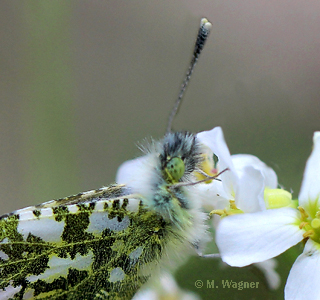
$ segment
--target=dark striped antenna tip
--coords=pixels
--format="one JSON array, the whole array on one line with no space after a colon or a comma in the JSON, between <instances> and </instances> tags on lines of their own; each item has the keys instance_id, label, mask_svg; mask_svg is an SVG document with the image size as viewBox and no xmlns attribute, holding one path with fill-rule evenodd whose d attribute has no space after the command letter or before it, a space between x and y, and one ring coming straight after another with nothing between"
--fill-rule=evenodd
<instances>
[{"instance_id":1,"label":"dark striped antenna tip","mask_svg":"<svg viewBox=\"0 0 320 300\"><path fill-rule=\"evenodd\" d=\"M212 25L206 18L202 18L200 24L200 26L195 44L193 53L191 61L185 78L181 86L181 88L177 99L174 104L174 106L169 117L167 128L166 132L168 133L172 131L172 124L174 119L177 114L182 101L183 96L187 86L189 82L194 68L197 62L201 52L203 49L206 41L209 35Z\"/></svg>"}]
</instances>

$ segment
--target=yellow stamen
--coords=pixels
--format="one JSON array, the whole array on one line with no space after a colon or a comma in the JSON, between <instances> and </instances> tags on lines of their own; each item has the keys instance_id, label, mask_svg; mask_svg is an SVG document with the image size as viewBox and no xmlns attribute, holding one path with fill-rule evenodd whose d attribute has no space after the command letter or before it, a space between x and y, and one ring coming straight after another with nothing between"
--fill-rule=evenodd
<instances>
[{"instance_id":1,"label":"yellow stamen","mask_svg":"<svg viewBox=\"0 0 320 300\"><path fill-rule=\"evenodd\" d=\"M301 218L303 219L307 219L309 217L307 213L306 212L303 207L299 206L298 208L301 214Z\"/></svg>"},{"instance_id":2,"label":"yellow stamen","mask_svg":"<svg viewBox=\"0 0 320 300\"><path fill-rule=\"evenodd\" d=\"M303 238L307 238L311 237L314 233L314 231L313 230L309 230L307 231L303 234Z\"/></svg>"},{"instance_id":3,"label":"yellow stamen","mask_svg":"<svg viewBox=\"0 0 320 300\"><path fill-rule=\"evenodd\" d=\"M301 229L305 226L309 224L308 222L302 222L301 224L300 222L299 228Z\"/></svg>"}]
</instances>

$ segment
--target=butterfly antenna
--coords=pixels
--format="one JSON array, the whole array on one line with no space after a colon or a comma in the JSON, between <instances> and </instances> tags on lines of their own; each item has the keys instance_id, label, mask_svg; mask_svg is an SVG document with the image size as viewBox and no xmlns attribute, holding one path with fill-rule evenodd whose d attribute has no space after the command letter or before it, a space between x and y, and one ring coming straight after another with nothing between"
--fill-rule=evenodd
<instances>
[{"instance_id":1,"label":"butterfly antenna","mask_svg":"<svg viewBox=\"0 0 320 300\"><path fill-rule=\"evenodd\" d=\"M171 113L169 117L166 133L168 133L172 131L172 123L176 115L181 104L184 93L189 82L193 71L196 64L210 32L212 25L206 18L202 18L200 23L200 27L198 33L197 38L194 49L192 58L190 64L190 65L185 78L181 86L181 88L177 99L174 104L174 106Z\"/></svg>"}]
</instances>

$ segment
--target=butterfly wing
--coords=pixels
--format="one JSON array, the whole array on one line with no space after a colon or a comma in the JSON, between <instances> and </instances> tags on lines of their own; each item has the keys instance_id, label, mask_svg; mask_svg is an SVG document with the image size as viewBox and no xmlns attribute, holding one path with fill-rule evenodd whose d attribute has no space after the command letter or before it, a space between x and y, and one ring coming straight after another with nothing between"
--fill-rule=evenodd
<instances>
[{"instance_id":1,"label":"butterfly wing","mask_svg":"<svg viewBox=\"0 0 320 300\"><path fill-rule=\"evenodd\" d=\"M166 231L166 224L162 218L149 210L145 209L138 195L125 195L123 186L114 185L108 187L49 202L36 206L18 210L11 214L3 216L0 220L0 299L130 299L141 285L148 279L150 274L141 272L144 266L160 258L164 239L158 237Z\"/></svg>"}]
</instances>

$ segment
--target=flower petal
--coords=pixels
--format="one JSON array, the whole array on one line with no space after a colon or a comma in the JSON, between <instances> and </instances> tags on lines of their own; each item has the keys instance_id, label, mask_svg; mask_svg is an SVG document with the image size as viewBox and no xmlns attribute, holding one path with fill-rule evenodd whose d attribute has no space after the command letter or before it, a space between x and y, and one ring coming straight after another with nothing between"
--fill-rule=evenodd
<instances>
[{"instance_id":1,"label":"flower petal","mask_svg":"<svg viewBox=\"0 0 320 300\"><path fill-rule=\"evenodd\" d=\"M320 193L320 137L320 132L315 132L313 138L314 145L313 150L306 164L302 184L300 191L299 198L299 204L303 207L308 211L308 209L310 202L314 205L319 206L314 202L318 200Z\"/></svg>"},{"instance_id":2,"label":"flower petal","mask_svg":"<svg viewBox=\"0 0 320 300\"><path fill-rule=\"evenodd\" d=\"M230 195L228 198L231 199L236 189L237 183L237 176L232 162L230 153L224 138L223 132L221 127L216 127L209 131L204 131L197 134L197 138L198 138L200 142L209 147L212 151L219 159L218 165L219 167L219 171L223 171L224 169L228 168L229 170L225 172L220 176L225 189Z\"/></svg>"},{"instance_id":3,"label":"flower petal","mask_svg":"<svg viewBox=\"0 0 320 300\"><path fill-rule=\"evenodd\" d=\"M260 211L266 209L264 199L264 189L265 187L264 182L264 178L261 172L255 169L251 166L246 166L242 171L242 175L238 182L238 187L236 193L236 206L244 212L249 213Z\"/></svg>"},{"instance_id":4,"label":"flower petal","mask_svg":"<svg viewBox=\"0 0 320 300\"><path fill-rule=\"evenodd\" d=\"M262 174L264 178L264 185L269 188L273 189L277 188L278 183L277 176L275 172L272 168L269 167L257 157L253 155L247 154L237 154L231 156L232 160L233 163L237 173L241 177L244 170L247 166L251 166L255 169L260 171Z\"/></svg>"},{"instance_id":5,"label":"flower petal","mask_svg":"<svg viewBox=\"0 0 320 300\"><path fill-rule=\"evenodd\" d=\"M291 208L282 208L253 213L235 215L229 216L222 219L218 226L216 234L216 242L221 254L223 261L232 266L242 267L254 263L260 262L275 257L302 240L304 231L300 229L296 224L298 215L298 210Z\"/></svg>"},{"instance_id":6,"label":"flower petal","mask_svg":"<svg viewBox=\"0 0 320 300\"><path fill-rule=\"evenodd\" d=\"M196 186L199 196L199 198L202 202L202 207L209 211L215 209L222 209L226 208L229 204L230 195L227 193L225 191L221 181L215 180L208 184L200 184Z\"/></svg>"},{"instance_id":7,"label":"flower petal","mask_svg":"<svg viewBox=\"0 0 320 300\"><path fill-rule=\"evenodd\" d=\"M320 265L320 257L319 244L317 244L313 241L309 239L306 244L303 252L297 259L293 265L288 277L285 289L285 299L288 300L309 300L319 299L320 291L320 271L319 273Z\"/></svg>"}]
</instances>

